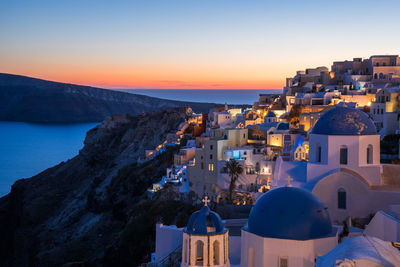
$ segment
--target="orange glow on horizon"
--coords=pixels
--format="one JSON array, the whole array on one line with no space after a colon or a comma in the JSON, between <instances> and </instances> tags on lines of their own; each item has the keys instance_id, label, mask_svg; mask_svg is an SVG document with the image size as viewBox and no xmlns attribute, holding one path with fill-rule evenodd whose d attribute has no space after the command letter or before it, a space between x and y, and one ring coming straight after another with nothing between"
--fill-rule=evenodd
<instances>
[{"instance_id":1,"label":"orange glow on horizon","mask_svg":"<svg viewBox=\"0 0 400 267\"><path fill-rule=\"evenodd\" d=\"M284 86L283 82L284 78L263 77L260 73L255 73L251 75L235 70L229 70L225 72L221 70L215 70L203 71L194 69L176 68L156 68L152 69L151 67L137 69L128 68L93 69L68 68L58 69L42 69L34 72L30 69L23 70L19 69L4 71L8 73L27 76L52 81L112 89L280 89Z\"/></svg>"}]
</instances>

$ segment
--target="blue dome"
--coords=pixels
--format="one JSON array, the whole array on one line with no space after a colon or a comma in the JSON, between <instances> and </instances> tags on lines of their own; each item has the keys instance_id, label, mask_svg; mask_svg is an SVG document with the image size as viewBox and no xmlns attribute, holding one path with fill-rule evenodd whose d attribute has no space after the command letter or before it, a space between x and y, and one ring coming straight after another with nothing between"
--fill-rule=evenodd
<instances>
[{"instance_id":1,"label":"blue dome","mask_svg":"<svg viewBox=\"0 0 400 267\"><path fill-rule=\"evenodd\" d=\"M201 210L194 212L191 216L186 227L185 231L190 234L207 235L218 234L222 233L226 231L223 226L220 216L216 213L210 210L208 206L204 206Z\"/></svg>"},{"instance_id":2,"label":"blue dome","mask_svg":"<svg viewBox=\"0 0 400 267\"><path fill-rule=\"evenodd\" d=\"M368 115L358 109L346 107L336 107L324 113L319 119L316 123L312 130L312 134L331 135L376 135L377 133L376 127Z\"/></svg>"},{"instance_id":3,"label":"blue dome","mask_svg":"<svg viewBox=\"0 0 400 267\"><path fill-rule=\"evenodd\" d=\"M266 116L267 117L276 117L276 114L274 112L270 111L269 111Z\"/></svg>"},{"instance_id":4,"label":"blue dome","mask_svg":"<svg viewBox=\"0 0 400 267\"><path fill-rule=\"evenodd\" d=\"M280 122L277 128L277 130L289 130L290 126L289 128L289 123L281 122Z\"/></svg>"},{"instance_id":5,"label":"blue dome","mask_svg":"<svg viewBox=\"0 0 400 267\"><path fill-rule=\"evenodd\" d=\"M298 240L305 240L326 237L332 232L332 226L327 208L313 195L309 192L299 188L291 187L282 187L272 190L260 197L252 209L248 220L247 231L262 237Z\"/></svg>"}]
</instances>

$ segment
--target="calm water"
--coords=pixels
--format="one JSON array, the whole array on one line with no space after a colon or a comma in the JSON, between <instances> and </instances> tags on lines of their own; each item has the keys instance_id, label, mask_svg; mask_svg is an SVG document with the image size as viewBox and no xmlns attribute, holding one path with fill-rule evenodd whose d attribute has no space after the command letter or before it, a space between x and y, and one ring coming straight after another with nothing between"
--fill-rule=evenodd
<instances>
[{"instance_id":1,"label":"calm water","mask_svg":"<svg viewBox=\"0 0 400 267\"><path fill-rule=\"evenodd\" d=\"M0 122L0 197L10 192L11 185L18 179L30 177L37 174L46 169L75 156L83 146L83 142L87 131L97 125L97 123L58 125L35 124L14 122Z\"/></svg>"},{"instance_id":2,"label":"calm water","mask_svg":"<svg viewBox=\"0 0 400 267\"><path fill-rule=\"evenodd\" d=\"M232 90L228 89L222 90L214 90L198 89L194 90L184 89L126 89L121 91L128 92L138 94L167 99L184 101L201 102L219 103L224 104L225 102L229 104L253 104L256 100L257 102L260 94L271 94L282 93L282 89L256 90L252 89L240 90Z\"/></svg>"}]
</instances>

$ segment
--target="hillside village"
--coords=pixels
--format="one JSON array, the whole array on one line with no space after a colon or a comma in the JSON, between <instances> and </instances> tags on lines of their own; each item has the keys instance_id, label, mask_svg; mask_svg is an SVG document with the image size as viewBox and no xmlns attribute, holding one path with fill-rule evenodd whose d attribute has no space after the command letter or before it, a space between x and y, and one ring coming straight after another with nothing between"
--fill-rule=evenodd
<instances>
[{"instance_id":1,"label":"hillside village","mask_svg":"<svg viewBox=\"0 0 400 267\"><path fill-rule=\"evenodd\" d=\"M149 197L171 186L176 192L194 195L198 203L204 203L204 207L198 212L193 214L186 228L156 224L156 250L152 264L182 262L180 266L400 266L400 257L397 249L400 245L400 162L399 157L400 115L400 57L396 55L377 55L366 59L358 58L333 63L330 69L322 67L297 71L294 77L287 78L283 93L278 95L260 94L257 102L249 109L231 108L227 105L213 108L207 113L195 114L188 107L186 121L160 145L153 150L148 150L137 163L146 162L164 151L166 146L174 146L178 144L182 147L174 157L174 164L168 168L161 181L147 190ZM253 206L249 218L221 220L210 208L223 205ZM304 250L295 250L300 239ZM371 244L376 248L371 255L370 250ZM353 254L346 254L342 251L353 250ZM391 265L379 262L383 258ZM361 259L366 265L356 265ZM295 215L302 209L301 215ZM367 265L372 262L379 265Z\"/></svg>"}]
</instances>

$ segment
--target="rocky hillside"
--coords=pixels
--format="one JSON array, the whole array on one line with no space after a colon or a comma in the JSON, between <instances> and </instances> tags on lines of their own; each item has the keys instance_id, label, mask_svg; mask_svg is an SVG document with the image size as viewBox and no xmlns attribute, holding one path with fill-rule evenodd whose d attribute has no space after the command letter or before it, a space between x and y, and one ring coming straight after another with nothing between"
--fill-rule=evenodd
<instances>
[{"instance_id":1,"label":"rocky hillside","mask_svg":"<svg viewBox=\"0 0 400 267\"><path fill-rule=\"evenodd\" d=\"M216 104L184 102L168 100L110 90L102 89L93 87L54 82L22 76L9 74L0 73L0 121L19 121L41 123L62 123L93 122L102 121L105 117L120 114L130 114L134 115L173 107L184 107L186 104L190 105L195 112L206 112Z\"/></svg>"},{"instance_id":2,"label":"rocky hillside","mask_svg":"<svg viewBox=\"0 0 400 267\"><path fill-rule=\"evenodd\" d=\"M178 126L185 118L184 109L176 110L171 109L166 111L159 111L134 117L129 115L115 117L107 120L87 133L84 147L76 157L47 170L34 177L17 181L13 186L10 194L0 199L0 266L135 266L148 260L149 252L154 251L154 234L155 224L158 220L168 224L184 225L193 210L192 201L181 197L181 201L176 201L178 196L171 190L150 200L146 198L146 189L154 182L158 181L165 172L165 168L173 163L173 154L179 147L173 147L151 161L139 166L136 162L138 156L143 154L145 149L151 149L164 141L168 133L176 131Z\"/></svg>"}]
</instances>

